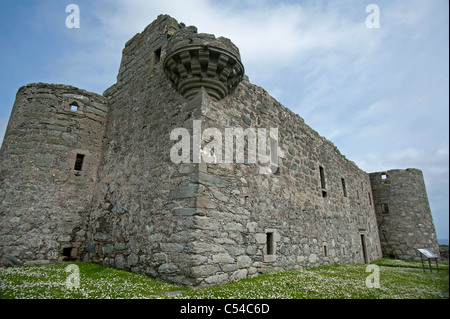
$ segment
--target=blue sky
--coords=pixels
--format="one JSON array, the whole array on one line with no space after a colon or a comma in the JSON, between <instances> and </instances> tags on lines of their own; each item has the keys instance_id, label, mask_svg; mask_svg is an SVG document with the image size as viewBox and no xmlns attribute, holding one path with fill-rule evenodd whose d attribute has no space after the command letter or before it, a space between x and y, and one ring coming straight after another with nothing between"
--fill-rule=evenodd
<instances>
[{"instance_id":1,"label":"blue sky","mask_svg":"<svg viewBox=\"0 0 450 319\"><path fill-rule=\"evenodd\" d=\"M345 156L367 172L413 167L423 170L438 238L449 238L449 19L449 0L385 0L275 1L253 0L223 1L196 0L186 1L160 0L147 1L139 0L0 0L0 142L3 137L17 90L20 86L34 82L61 83L100 93L115 83L124 44L134 35L140 32L160 14L168 14L187 25L194 25L202 32L230 38L240 49L243 62L251 82L261 86L284 105L302 117L308 125L333 142ZM81 22L80 29L66 29L66 6L71 3L79 5ZM365 9L371 2L380 8L380 28L367 28L365 22L368 14Z\"/></svg>"}]
</instances>

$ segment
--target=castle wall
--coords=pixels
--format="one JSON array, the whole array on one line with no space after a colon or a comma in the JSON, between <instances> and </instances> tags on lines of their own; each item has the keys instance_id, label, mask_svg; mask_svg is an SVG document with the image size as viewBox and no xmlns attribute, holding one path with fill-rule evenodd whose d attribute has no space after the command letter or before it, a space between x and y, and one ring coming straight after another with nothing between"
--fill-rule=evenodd
<instances>
[{"instance_id":1,"label":"castle wall","mask_svg":"<svg viewBox=\"0 0 450 319\"><path fill-rule=\"evenodd\" d=\"M160 279L190 285L217 284L274 270L316 266L323 264L368 262L381 256L368 175L342 156L334 146L307 126L302 119L277 102L262 89L244 80L223 99L213 91L221 89L219 84L208 87L196 96L188 92L188 101L176 90L181 87L171 83L164 72L163 65L169 44L176 41L169 53L184 48L179 42L194 46L197 42L226 49L228 39L215 40L211 35L197 34L194 27L185 28L183 34L175 20L162 16L126 44L117 83L104 93L110 104L99 181L95 191L88 235L89 258L105 265L147 274ZM201 120L203 130L209 127L223 130L227 127L279 127L280 151L284 156L280 161L280 171L274 175L261 175L256 164L223 164L189 163L175 164L170 158L170 151L175 142L170 139L171 130L185 127L193 135L193 120ZM194 50L183 56L183 65L199 63ZM323 167L326 180L326 191L320 187L319 165ZM170 65L173 69L183 71L183 66ZM343 192L342 179L346 182L346 197ZM272 243L268 253L268 235ZM238 49L231 46L229 52L234 52Z\"/></svg>"},{"instance_id":2,"label":"castle wall","mask_svg":"<svg viewBox=\"0 0 450 319\"><path fill-rule=\"evenodd\" d=\"M335 146L304 123L303 119L279 103L263 89L250 83L244 72L237 47L228 39L198 33L195 27L186 27L169 16L161 15L143 31L126 43L116 83L101 96L69 86L38 83L19 88L0 154L0 259L2 265L29 265L80 259L144 274L163 280L188 285L205 285L223 283L275 270L285 270L337 263L367 263L384 255L402 258L414 258L414 248L434 248L437 242L422 176L419 170L388 171L386 180L378 173L369 175L343 156ZM250 160L250 136L245 137L244 161L239 161L236 149L231 162L226 161L226 131L231 127L251 130L266 129L266 145L270 151L271 165ZM182 134L188 134L187 158L178 164L172 157L173 146L185 138ZM200 123L203 162L196 162L195 126ZM217 141L207 136L207 132L221 132ZM276 162L279 168L271 174L264 174ZM270 128L278 128L277 138L270 136ZM206 152L212 140L219 144ZM390 213L382 213L387 206Z\"/></svg>"},{"instance_id":3,"label":"castle wall","mask_svg":"<svg viewBox=\"0 0 450 319\"><path fill-rule=\"evenodd\" d=\"M212 284L249 277L272 270L284 270L337 263L365 263L381 257L381 253L369 179L368 175L339 153L332 143L321 137L304 123L302 119L276 101L262 89L244 80L231 95L216 103L210 99L202 109L202 129L214 127L224 132L226 127L256 128L266 128L268 134L270 127L278 127L279 149L278 153L279 169L275 174L260 174L259 165L246 163L239 164L235 163L207 164L207 170L199 178L199 182L205 189L197 198L197 214L193 221L202 232L198 240L198 248L203 252L195 270L197 275L204 278L203 284ZM322 167L326 185L322 188L320 167ZM342 178L345 182L346 192L344 196Z\"/></svg>"},{"instance_id":4,"label":"castle wall","mask_svg":"<svg viewBox=\"0 0 450 319\"><path fill-rule=\"evenodd\" d=\"M105 120L108 109L104 97L71 86L36 83L21 87L18 91L0 154L0 260L3 265L39 264L60 261L64 259L77 259L84 248L88 207L95 182L103 137Z\"/></svg>"},{"instance_id":5,"label":"castle wall","mask_svg":"<svg viewBox=\"0 0 450 319\"><path fill-rule=\"evenodd\" d=\"M417 248L426 248L439 255L439 248L435 229L428 200L422 172L419 169L410 169L403 170L389 170L384 172L373 173L369 174L371 180L378 223L380 240L384 257L396 258L408 260L421 260Z\"/></svg>"},{"instance_id":6,"label":"castle wall","mask_svg":"<svg viewBox=\"0 0 450 319\"><path fill-rule=\"evenodd\" d=\"M183 111L186 102L172 87L163 72L162 61L168 36L179 28L177 22L170 17L160 16L157 20L127 43L123 51L123 57L116 85L107 90L105 94L110 103L110 109L98 183L94 193L88 237L88 257L102 265L124 269L149 275L158 279L187 284L195 284L195 280L190 275L192 253L190 246L196 237L191 217L179 218L176 216L184 213L182 207L172 201L171 196L184 196L183 201L186 207L193 205L192 200L198 186L183 177L170 160L170 132L175 127L183 127L185 120L192 115ZM171 190L179 187L179 195L171 194Z\"/></svg>"}]
</instances>

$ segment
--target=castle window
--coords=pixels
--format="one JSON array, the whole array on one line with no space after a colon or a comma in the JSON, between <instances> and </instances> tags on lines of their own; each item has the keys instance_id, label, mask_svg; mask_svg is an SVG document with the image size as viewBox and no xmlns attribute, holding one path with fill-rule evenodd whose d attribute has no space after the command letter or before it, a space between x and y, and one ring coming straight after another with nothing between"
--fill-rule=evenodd
<instances>
[{"instance_id":1,"label":"castle window","mask_svg":"<svg viewBox=\"0 0 450 319\"><path fill-rule=\"evenodd\" d=\"M79 171L83 170L82 169L84 159L85 155L83 154L77 154L74 167L74 170Z\"/></svg>"},{"instance_id":2,"label":"castle window","mask_svg":"<svg viewBox=\"0 0 450 319\"><path fill-rule=\"evenodd\" d=\"M324 257L327 257L327 246L325 245L324 244L323 249Z\"/></svg>"},{"instance_id":3,"label":"castle window","mask_svg":"<svg viewBox=\"0 0 450 319\"><path fill-rule=\"evenodd\" d=\"M383 215L385 215L389 214L389 207L387 203L382 203L381 206L381 211Z\"/></svg>"},{"instance_id":4,"label":"castle window","mask_svg":"<svg viewBox=\"0 0 450 319\"><path fill-rule=\"evenodd\" d=\"M266 234L266 243L267 247L266 252L267 250L267 255L272 255L274 254L273 247L274 242L273 241L273 233L269 233L271 232L267 233Z\"/></svg>"},{"instance_id":5,"label":"castle window","mask_svg":"<svg viewBox=\"0 0 450 319\"><path fill-rule=\"evenodd\" d=\"M70 105L70 110L74 112L78 111L79 107L79 106L76 102L72 102Z\"/></svg>"},{"instance_id":6,"label":"castle window","mask_svg":"<svg viewBox=\"0 0 450 319\"><path fill-rule=\"evenodd\" d=\"M368 193L369 203L371 207L372 203L371 195L372 194Z\"/></svg>"},{"instance_id":7,"label":"castle window","mask_svg":"<svg viewBox=\"0 0 450 319\"><path fill-rule=\"evenodd\" d=\"M345 180L344 178L341 178L341 180L343 192L344 197L347 197L347 192Z\"/></svg>"},{"instance_id":8,"label":"castle window","mask_svg":"<svg viewBox=\"0 0 450 319\"><path fill-rule=\"evenodd\" d=\"M154 51L154 64L156 64L160 62L161 54L161 47L159 48L158 49Z\"/></svg>"},{"instance_id":9,"label":"castle window","mask_svg":"<svg viewBox=\"0 0 450 319\"><path fill-rule=\"evenodd\" d=\"M387 178L387 174L386 173L382 173L381 175L381 179L384 180L388 179Z\"/></svg>"},{"instance_id":10,"label":"castle window","mask_svg":"<svg viewBox=\"0 0 450 319\"><path fill-rule=\"evenodd\" d=\"M319 166L320 180L321 182L322 196L325 197L327 196L326 185L324 170L322 166Z\"/></svg>"}]
</instances>

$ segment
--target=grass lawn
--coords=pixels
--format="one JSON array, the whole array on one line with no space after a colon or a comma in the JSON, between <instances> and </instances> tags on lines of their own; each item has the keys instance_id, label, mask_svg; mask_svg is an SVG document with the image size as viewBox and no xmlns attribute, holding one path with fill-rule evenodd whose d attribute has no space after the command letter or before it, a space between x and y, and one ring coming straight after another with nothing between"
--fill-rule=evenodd
<instances>
[{"instance_id":1,"label":"grass lawn","mask_svg":"<svg viewBox=\"0 0 450 319\"><path fill-rule=\"evenodd\" d=\"M80 287L72 290L66 288L66 279L74 274L66 271L67 264L44 266L12 268L0 268L0 299L20 298L59 299L99 299L166 298L211 299L215 298L238 299L242 298L251 299L269 299L279 298L288 299L373 299L377 298L390 299L416 299L420 298L431 299L449 299L449 263L440 264L440 273L436 272L435 265L431 274L428 270L423 272L421 263L401 261L389 259L381 259L371 263L379 267L379 288L367 288L366 277L377 274L372 271L366 272L367 265L342 265L324 266L303 270L297 270L269 273L250 279L246 279L227 284L210 287L192 288L160 282L148 277L119 270L88 263L75 263L79 268Z\"/></svg>"}]
</instances>

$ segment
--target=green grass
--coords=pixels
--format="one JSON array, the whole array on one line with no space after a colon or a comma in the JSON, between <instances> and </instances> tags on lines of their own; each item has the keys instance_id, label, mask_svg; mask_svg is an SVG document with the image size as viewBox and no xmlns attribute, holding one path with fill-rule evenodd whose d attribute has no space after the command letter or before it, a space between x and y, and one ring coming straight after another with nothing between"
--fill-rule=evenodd
<instances>
[{"instance_id":1,"label":"green grass","mask_svg":"<svg viewBox=\"0 0 450 319\"><path fill-rule=\"evenodd\" d=\"M423 272L421 263L383 259L372 262L379 267L380 288L367 288L365 279L373 272L366 272L367 265L343 265L323 266L305 270L297 270L269 273L250 279L246 279L227 284L210 287L192 288L160 282L148 277L119 270L88 263L76 263L80 271L80 288L71 290L66 288L66 280L71 274L65 271L67 264L34 267L0 268L0 298L7 299L14 298L65 299L87 298L91 299L144 298L199 298L203 299L222 298L237 299L242 298L257 299L261 298L308 299L370 299L381 298L394 299L421 298L434 299L449 298L449 264L440 264L440 272Z\"/></svg>"}]
</instances>

